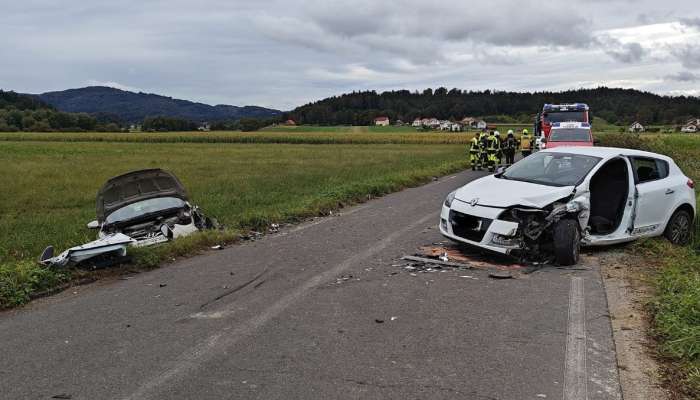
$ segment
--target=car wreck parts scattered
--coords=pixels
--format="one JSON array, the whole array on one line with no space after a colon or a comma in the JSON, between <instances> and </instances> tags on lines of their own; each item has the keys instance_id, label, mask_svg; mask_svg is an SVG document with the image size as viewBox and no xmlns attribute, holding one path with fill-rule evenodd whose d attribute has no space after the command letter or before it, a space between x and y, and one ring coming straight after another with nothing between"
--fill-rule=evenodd
<instances>
[{"instance_id":1,"label":"car wreck parts scattered","mask_svg":"<svg viewBox=\"0 0 700 400\"><path fill-rule=\"evenodd\" d=\"M570 147L546 150L525 158L506 170L501 169L495 174L471 182L447 196L442 208L439 227L442 234L450 239L500 253L516 256L523 262L545 262L552 261L565 266L578 263L580 246L597 246L625 242L644 237L664 235L673 243L683 245L690 241L695 210L694 182L684 175L672 159L663 155L627 149Z\"/></svg>"},{"instance_id":2,"label":"car wreck parts scattered","mask_svg":"<svg viewBox=\"0 0 700 400\"><path fill-rule=\"evenodd\" d=\"M128 246L141 247L166 242L201 230L217 228L218 224L203 214L198 206L190 204L186 190L177 177L171 173L160 169L149 169L131 172L109 179L98 192L96 202L96 220L87 224L88 229L98 229L98 240L70 248L55 257L53 246L46 247L38 262L45 265L60 267L71 265L88 265L95 267L110 265L125 259Z\"/></svg>"}]
</instances>

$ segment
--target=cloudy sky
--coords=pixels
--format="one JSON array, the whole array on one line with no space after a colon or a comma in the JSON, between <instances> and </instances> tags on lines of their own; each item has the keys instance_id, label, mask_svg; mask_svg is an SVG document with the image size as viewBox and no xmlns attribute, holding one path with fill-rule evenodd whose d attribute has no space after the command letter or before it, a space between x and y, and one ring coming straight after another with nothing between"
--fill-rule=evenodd
<instances>
[{"instance_id":1,"label":"cloudy sky","mask_svg":"<svg viewBox=\"0 0 700 400\"><path fill-rule=\"evenodd\" d=\"M411 0L311 0L201 0L195 1L101 0L0 0L0 89L33 93L94 85L144 91L213 104L251 104L288 109L307 102L354 90L420 89L441 86L466 89L533 90L557 90L604 85L635 88L670 95L700 95L700 9L696 0L584 0L574 1L500 0L439 1Z\"/></svg>"}]
</instances>

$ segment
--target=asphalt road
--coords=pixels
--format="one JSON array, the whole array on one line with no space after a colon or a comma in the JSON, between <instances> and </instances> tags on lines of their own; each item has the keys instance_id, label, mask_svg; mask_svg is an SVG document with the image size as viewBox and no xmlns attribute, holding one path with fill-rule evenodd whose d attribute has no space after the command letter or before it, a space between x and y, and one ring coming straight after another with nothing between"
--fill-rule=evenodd
<instances>
[{"instance_id":1,"label":"asphalt road","mask_svg":"<svg viewBox=\"0 0 700 400\"><path fill-rule=\"evenodd\" d=\"M257 240L177 262L154 271L80 287L0 315L0 399L49 399L56 395L74 399L579 399L620 399L619 386L607 306L596 259L590 255L576 270L548 268L512 280L489 279L487 270L454 271L412 274L396 265L402 255L415 253L418 247L442 240L436 227L441 202L449 191L481 175L468 171L343 210L336 216L315 220Z\"/></svg>"}]
</instances>

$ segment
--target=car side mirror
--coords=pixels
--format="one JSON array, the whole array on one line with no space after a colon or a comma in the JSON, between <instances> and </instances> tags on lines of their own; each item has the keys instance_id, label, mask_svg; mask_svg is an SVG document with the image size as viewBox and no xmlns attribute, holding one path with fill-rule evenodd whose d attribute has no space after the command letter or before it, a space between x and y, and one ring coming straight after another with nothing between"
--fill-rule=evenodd
<instances>
[{"instance_id":1,"label":"car side mirror","mask_svg":"<svg viewBox=\"0 0 700 400\"><path fill-rule=\"evenodd\" d=\"M87 228L90 229L98 229L100 226L98 221L97 220L93 220L87 224Z\"/></svg>"}]
</instances>

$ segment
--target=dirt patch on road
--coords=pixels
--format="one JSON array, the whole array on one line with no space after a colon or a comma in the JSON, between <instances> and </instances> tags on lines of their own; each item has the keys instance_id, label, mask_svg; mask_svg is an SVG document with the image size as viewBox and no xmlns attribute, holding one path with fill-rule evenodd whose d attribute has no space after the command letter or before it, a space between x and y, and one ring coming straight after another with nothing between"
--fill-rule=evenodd
<instances>
[{"instance_id":1,"label":"dirt patch on road","mask_svg":"<svg viewBox=\"0 0 700 400\"><path fill-rule=\"evenodd\" d=\"M669 392L661 387L661 367L653 357L652 343L648 336L649 322L644 305L651 296L651 289L646 277L651 266L641 257L619 250L597 253L600 258L601 271L604 280L617 355L619 375L625 400L666 400L672 398Z\"/></svg>"}]
</instances>

